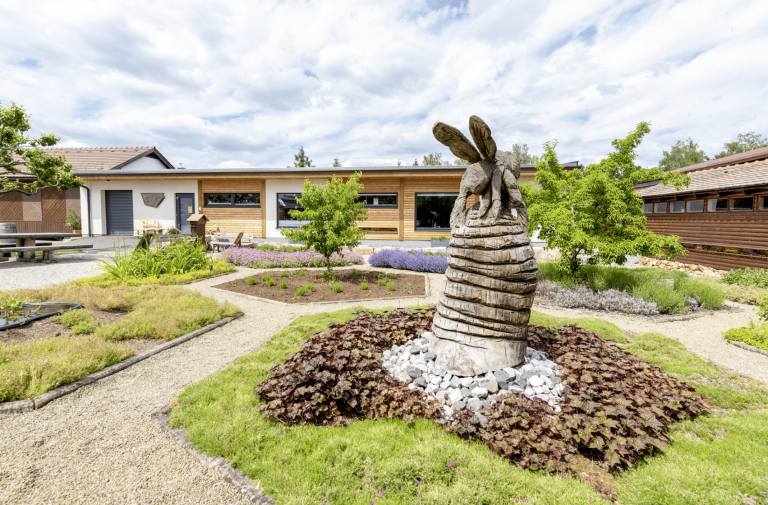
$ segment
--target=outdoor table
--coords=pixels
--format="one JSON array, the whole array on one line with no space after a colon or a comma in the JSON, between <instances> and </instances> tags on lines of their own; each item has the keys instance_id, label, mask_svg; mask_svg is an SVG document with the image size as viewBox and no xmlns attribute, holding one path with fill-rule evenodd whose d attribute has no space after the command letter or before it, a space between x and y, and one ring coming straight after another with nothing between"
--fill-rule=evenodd
<instances>
[{"instance_id":1,"label":"outdoor table","mask_svg":"<svg viewBox=\"0 0 768 505\"><path fill-rule=\"evenodd\" d=\"M54 240L72 237L80 237L80 234L70 233L46 232L41 232L39 233L0 233L0 239L16 239L16 247L28 247L35 246L35 240ZM21 253L23 258L34 259L35 255L34 251Z\"/></svg>"}]
</instances>

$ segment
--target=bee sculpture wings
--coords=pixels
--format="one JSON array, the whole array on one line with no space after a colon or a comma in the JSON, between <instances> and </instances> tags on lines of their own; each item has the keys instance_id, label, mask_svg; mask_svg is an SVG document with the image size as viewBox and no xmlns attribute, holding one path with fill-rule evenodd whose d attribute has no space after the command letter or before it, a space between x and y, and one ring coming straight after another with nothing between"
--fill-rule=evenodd
<instances>
[{"instance_id":1,"label":"bee sculpture wings","mask_svg":"<svg viewBox=\"0 0 768 505\"><path fill-rule=\"evenodd\" d=\"M523 226L527 228L527 211L522 199L517 183L521 170L519 161L513 153L506 151L498 151L489 126L478 116L472 115L469 121L469 129L477 148L456 128L438 121L433 127L433 133L436 139L450 149L452 153L461 159L468 160L471 164L462 177L459 196L456 201L451 217L451 228L463 224L468 216L474 219L485 219L490 209L493 222L499 219L503 204L506 200L516 209L518 217ZM482 196L482 202L478 209L470 211L466 210L466 199L473 194Z\"/></svg>"}]
</instances>

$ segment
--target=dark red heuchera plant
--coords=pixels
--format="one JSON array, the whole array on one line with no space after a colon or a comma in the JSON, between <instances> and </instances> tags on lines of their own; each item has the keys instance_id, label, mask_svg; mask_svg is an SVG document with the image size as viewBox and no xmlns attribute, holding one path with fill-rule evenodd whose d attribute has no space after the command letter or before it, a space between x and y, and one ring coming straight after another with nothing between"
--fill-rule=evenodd
<instances>
[{"instance_id":1,"label":"dark red heuchera plant","mask_svg":"<svg viewBox=\"0 0 768 505\"><path fill-rule=\"evenodd\" d=\"M610 471L616 471L626 467L653 449L662 449L671 441L666 427L673 422L705 412L708 406L703 397L694 393L694 389L665 374L658 368L625 351L614 343L603 340L596 334L571 325L559 327L556 331L529 325L529 346L550 353L559 367L566 389L560 413L552 412L542 400L513 395L498 398L494 407L481 411L489 420L484 424L477 423L472 413L464 411L447 425L448 431L481 439L498 453L518 461L521 467L554 471L577 471L575 455L585 456Z\"/></svg>"},{"instance_id":2,"label":"dark red heuchera plant","mask_svg":"<svg viewBox=\"0 0 768 505\"><path fill-rule=\"evenodd\" d=\"M407 423L415 417L438 418L442 415L440 406L436 401L428 400L421 391L408 388L406 384L393 377L377 362L384 350L411 340L430 330L435 309L414 311L398 309L381 316L366 311L358 313L359 317L342 325L332 325L328 330L314 335L302 345L302 349L271 369L269 377L254 390L266 403L259 408L265 417L288 424L345 425L359 419L372 419L384 417L403 417Z\"/></svg>"}]
</instances>

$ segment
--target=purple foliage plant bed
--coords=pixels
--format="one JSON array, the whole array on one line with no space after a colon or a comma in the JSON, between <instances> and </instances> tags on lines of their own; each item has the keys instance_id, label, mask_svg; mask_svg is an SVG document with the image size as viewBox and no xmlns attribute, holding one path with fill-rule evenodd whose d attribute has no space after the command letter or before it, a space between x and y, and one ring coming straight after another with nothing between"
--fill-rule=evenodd
<instances>
[{"instance_id":1,"label":"purple foliage plant bed","mask_svg":"<svg viewBox=\"0 0 768 505\"><path fill-rule=\"evenodd\" d=\"M385 249L371 255L367 262L374 266L409 270L421 272L444 273L448 266L448 256L441 253L428 253L418 250L411 250Z\"/></svg>"},{"instance_id":2,"label":"purple foliage plant bed","mask_svg":"<svg viewBox=\"0 0 768 505\"><path fill-rule=\"evenodd\" d=\"M263 251L255 249L233 247L226 250L221 254L224 260L239 266L245 266L253 268L300 268L325 267L324 257L319 253L312 251L286 252L270 251ZM335 267L364 264L362 255L349 251L344 251L340 254L332 254L331 259L331 265Z\"/></svg>"}]
</instances>

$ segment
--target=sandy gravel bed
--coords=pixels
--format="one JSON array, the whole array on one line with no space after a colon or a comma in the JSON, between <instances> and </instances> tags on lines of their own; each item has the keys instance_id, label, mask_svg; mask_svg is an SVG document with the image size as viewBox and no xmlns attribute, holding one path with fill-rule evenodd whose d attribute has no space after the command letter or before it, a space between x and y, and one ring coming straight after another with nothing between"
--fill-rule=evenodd
<instances>
[{"instance_id":1,"label":"sandy gravel bed","mask_svg":"<svg viewBox=\"0 0 768 505\"><path fill-rule=\"evenodd\" d=\"M79 278L99 275L104 272L93 269L106 255L94 253L68 253L56 255L56 263L47 264L30 262L18 262L14 260L0 262L0 289L38 288L71 281Z\"/></svg>"},{"instance_id":2,"label":"sandy gravel bed","mask_svg":"<svg viewBox=\"0 0 768 505\"><path fill-rule=\"evenodd\" d=\"M244 309L245 316L196 339L169 350L30 413L0 416L0 503L58 503L225 504L246 503L231 486L213 475L174 441L163 434L150 417L152 413L170 402L189 384L198 381L230 364L239 356L253 350L297 316L318 312L331 311L359 305L355 303L322 304L302 306L266 302L247 296L211 288L214 284L262 271L240 268L238 272L194 283L187 286L219 299L232 301ZM418 303L420 299L409 298L366 302L368 308L407 306ZM433 288L426 302L434 304L443 275L429 274Z\"/></svg>"},{"instance_id":3,"label":"sandy gravel bed","mask_svg":"<svg viewBox=\"0 0 768 505\"><path fill-rule=\"evenodd\" d=\"M656 322L645 318L636 318L621 314L606 314L596 315L594 312L534 305L534 310L554 316L581 317L599 317L617 325L624 331L636 334L653 331L679 340L688 350L717 365L729 368L749 377L768 383L768 357L742 349L729 344L722 338L722 333L731 328L746 326L751 319L758 320L752 306L730 302L725 303L738 310L728 311L715 311L697 318L684 321Z\"/></svg>"}]
</instances>

